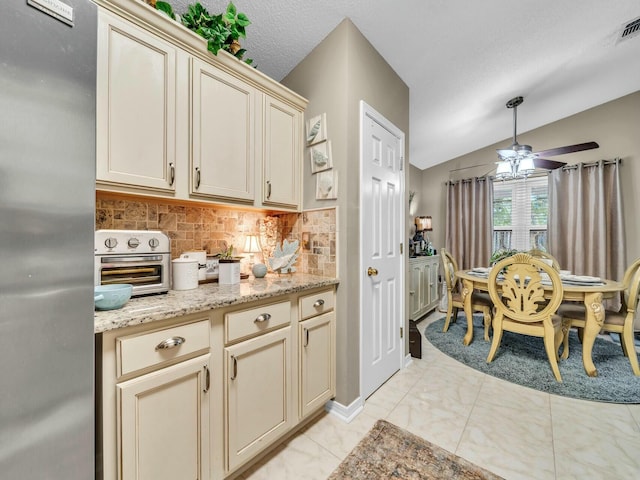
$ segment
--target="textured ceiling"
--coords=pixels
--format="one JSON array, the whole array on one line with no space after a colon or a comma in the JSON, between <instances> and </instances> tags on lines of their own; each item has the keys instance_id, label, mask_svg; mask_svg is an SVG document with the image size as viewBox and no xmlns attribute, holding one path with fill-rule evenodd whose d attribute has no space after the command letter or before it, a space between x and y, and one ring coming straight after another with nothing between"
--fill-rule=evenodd
<instances>
[{"instance_id":1,"label":"textured ceiling","mask_svg":"<svg viewBox=\"0 0 640 480\"><path fill-rule=\"evenodd\" d=\"M623 24L640 16L640 2L633 0L604 1L600 0L490 0L484 1L458 0L234 0L237 10L246 13L252 23L247 29L247 38L243 43L259 70L280 81L347 16L351 20L410 88L411 101L409 150L412 164L423 169L503 140L506 148L511 144L512 112L505 107L506 100L518 95L525 96L525 102L518 110L518 134L636 91L640 90L640 35L617 44L617 38ZM210 13L219 13L226 8L227 1L201 0ZM190 0L169 0L178 14L184 12ZM534 145L534 151L563 145Z\"/></svg>"}]
</instances>

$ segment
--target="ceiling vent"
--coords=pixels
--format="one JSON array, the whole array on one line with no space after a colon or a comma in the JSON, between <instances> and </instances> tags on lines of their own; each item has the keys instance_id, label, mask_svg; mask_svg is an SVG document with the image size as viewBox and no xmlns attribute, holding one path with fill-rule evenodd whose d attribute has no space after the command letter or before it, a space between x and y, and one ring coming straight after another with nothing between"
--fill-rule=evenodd
<instances>
[{"instance_id":1,"label":"ceiling vent","mask_svg":"<svg viewBox=\"0 0 640 480\"><path fill-rule=\"evenodd\" d=\"M640 34L640 17L639 17L627 23L623 24L620 35L618 39L618 42L624 41L636 36Z\"/></svg>"}]
</instances>

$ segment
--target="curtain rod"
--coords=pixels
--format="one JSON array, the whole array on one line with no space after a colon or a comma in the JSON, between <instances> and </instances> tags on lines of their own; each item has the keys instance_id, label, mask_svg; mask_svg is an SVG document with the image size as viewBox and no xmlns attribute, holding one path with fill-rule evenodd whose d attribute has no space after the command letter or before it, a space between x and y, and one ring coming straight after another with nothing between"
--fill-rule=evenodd
<instances>
[{"instance_id":1,"label":"curtain rod","mask_svg":"<svg viewBox=\"0 0 640 480\"><path fill-rule=\"evenodd\" d=\"M454 181L449 180L445 182L444 181L444 185L455 185L459 183L470 183L474 181L478 181L477 182L489 180L492 178L488 177L484 176L486 177L475 177L467 179L463 179Z\"/></svg>"},{"instance_id":2,"label":"curtain rod","mask_svg":"<svg viewBox=\"0 0 640 480\"><path fill-rule=\"evenodd\" d=\"M622 158L616 158L612 160L602 160L588 163L584 163L565 165L560 169L564 171L576 169L580 166L585 167L595 167L601 165L599 164L605 165L622 164Z\"/></svg>"}]
</instances>

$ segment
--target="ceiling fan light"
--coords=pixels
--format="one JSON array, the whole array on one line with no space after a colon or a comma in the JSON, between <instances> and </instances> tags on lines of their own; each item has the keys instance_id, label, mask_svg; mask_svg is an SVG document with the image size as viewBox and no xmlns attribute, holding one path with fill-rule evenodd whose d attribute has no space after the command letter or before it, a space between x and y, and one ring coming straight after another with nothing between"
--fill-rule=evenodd
<instances>
[{"instance_id":1,"label":"ceiling fan light","mask_svg":"<svg viewBox=\"0 0 640 480\"><path fill-rule=\"evenodd\" d=\"M502 161L498 163L496 174L496 179L503 180L511 178L513 175L512 164L508 161Z\"/></svg>"},{"instance_id":2,"label":"ceiling fan light","mask_svg":"<svg viewBox=\"0 0 640 480\"><path fill-rule=\"evenodd\" d=\"M530 175L535 169L533 158L530 156L525 156L520 162L518 166L518 173L524 176Z\"/></svg>"},{"instance_id":3,"label":"ceiling fan light","mask_svg":"<svg viewBox=\"0 0 640 480\"><path fill-rule=\"evenodd\" d=\"M511 149L500 149L496 151L501 160L506 161L517 156L517 152L515 150Z\"/></svg>"}]
</instances>

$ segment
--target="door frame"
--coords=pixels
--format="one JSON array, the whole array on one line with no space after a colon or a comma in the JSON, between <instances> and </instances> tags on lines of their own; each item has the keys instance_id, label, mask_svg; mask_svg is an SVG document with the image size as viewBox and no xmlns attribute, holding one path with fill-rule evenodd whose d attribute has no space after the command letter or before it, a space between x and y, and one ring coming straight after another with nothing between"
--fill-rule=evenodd
<instances>
[{"instance_id":1,"label":"door frame","mask_svg":"<svg viewBox=\"0 0 640 480\"><path fill-rule=\"evenodd\" d=\"M358 257L359 270L357 275L360 279L366 264L363 252L364 233L363 202L363 192L362 185L364 180L363 176L364 164L364 123L366 119L371 119L387 130L399 139L400 147L400 169L401 173L399 185L401 201L398 207L398 217L400 221L401 238L405 237L405 220L406 212L404 208L406 173L404 164L405 154L405 133L397 127L364 101L360 99L359 132L359 168L360 176L359 183L360 187L359 196L359 241L360 253ZM400 265L399 274L399 290L398 294L401 301L396 306L400 324L395 326L399 329L402 328L406 335L405 308L406 310L405 288L406 274L404 250L397 258ZM359 375L359 389L363 405L365 400L363 396L364 388L363 376L365 365L363 356L364 306L364 282L360 282L359 303L359 326L360 330L359 355L360 364ZM404 365L405 349L405 337L398 335L399 348L398 369L402 369Z\"/></svg>"}]
</instances>

